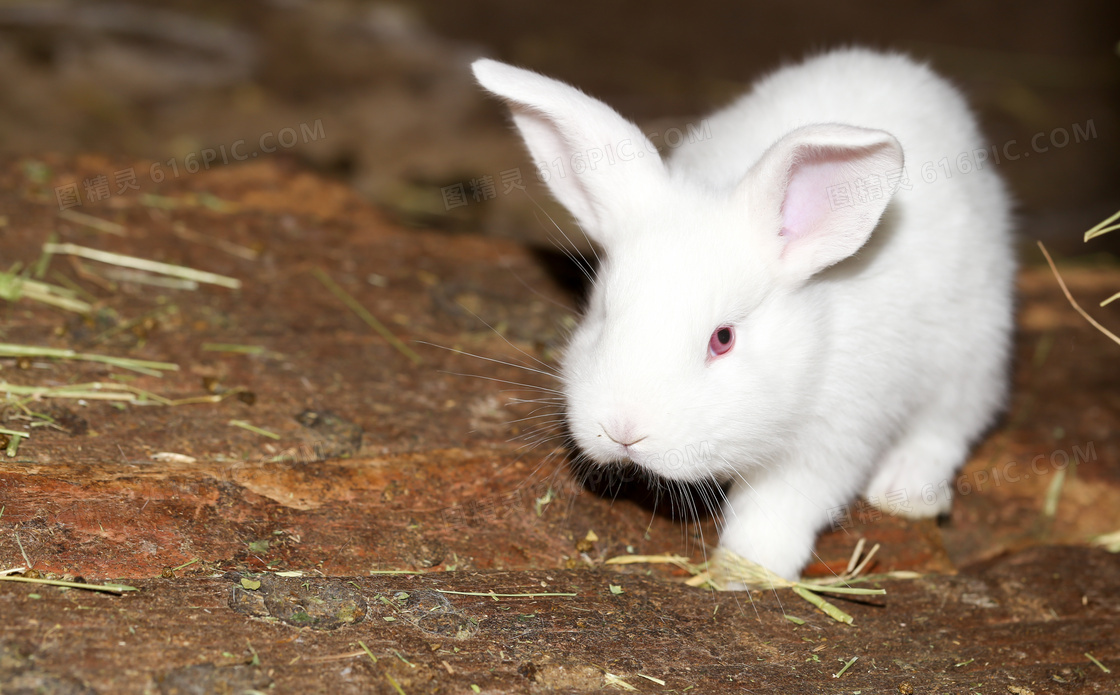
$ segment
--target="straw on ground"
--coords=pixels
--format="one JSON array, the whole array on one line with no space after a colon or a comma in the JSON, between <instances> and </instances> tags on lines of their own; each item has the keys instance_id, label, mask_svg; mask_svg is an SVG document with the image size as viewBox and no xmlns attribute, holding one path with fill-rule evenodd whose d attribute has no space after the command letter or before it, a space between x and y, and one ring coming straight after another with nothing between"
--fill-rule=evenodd
<instances>
[{"instance_id":1,"label":"straw on ground","mask_svg":"<svg viewBox=\"0 0 1120 695\"><path fill-rule=\"evenodd\" d=\"M724 549L717 551L710 560L702 563L694 563L683 557L675 555L649 556L627 555L607 559L606 564L613 565L647 563L665 563L677 566L693 575L685 583L690 586L726 590L730 587L744 586L748 588L789 588L802 598L818 608L837 621L852 625L853 617L829 602L820 593L855 595L885 595L884 589L871 589L847 586L849 583L867 581L868 576L861 576L880 547L877 543L864 555L865 539L859 539L844 573L829 578L791 581L775 574L764 567ZM914 578L916 573L897 572L883 575L888 578Z\"/></svg>"},{"instance_id":2,"label":"straw on ground","mask_svg":"<svg viewBox=\"0 0 1120 695\"><path fill-rule=\"evenodd\" d=\"M88 353L79 353L74 350L4 343L0 343L0 357L40 357L67 360L96 362L131 370L150 376L161 377L161 371L179 371L179 365L174 363L135 359Z\"/></svg>"},{"instance_id":3,"label":"straw on ground","mask_svg":"<svg viewBox=\"0 0 1120 695\"><path fill-rule=\"evenodd\" d=\"M177 399L169 399L154 393L125 384L110 382L93 382L54 387L16 385L0 381L0 394L6 394L25 397L24 401L47 398L78 400L97 400L126 402L138 405L152 405L175 406L204 403L218 403L237 391L233 390L226 393Z\"/></svg>"},{"instance_id":4,"label":"straw on ground","mask_svg":"<svg viewBox=\"0 0 1120 695\"><path fill-rule=\"evenodd\" d=\"M237 279L213 273L132 256L98 250L69 243L46 243L43 251L60 255L72 255L113 265L147 271L206 284L213 284L239 290L242 283Z\"/></svg>"},{"instance_id":5,"label":"straw on ground","mask_svg":"<svg viewBox=\"0 0 1120 695\"><path fill-rule=\"evenodd\" d=\"M396 336L380 321L374 316L356 299L340 286L323 270L316 268L312 272L327 289L359 316L365 322L395 348L415 364L421 364L421 357Z\"/></svg>"},{"instance_id":6,"label":"straw on ground","mask_svg":"<svg viewBox=\"0 0 1120 695\"><path fill-rule=\"evenodd\" d=\"M11 575L0 576L0 581L20 582L87 590L119 594L128 592L139 591L136 587L119 584L93 584L36 578Z\"/></svg>"},{"instance_id":7,"label":"straw on ground","mask_svg":"<svg viewBox=\"0 0 1120 695\"><path fill-rule=\"evenodd\" d=\"M238 427L257 434L270 438L278 440L281 438L280 435L256 426L243 420L232 419L228 422L227 425Z\"/></svg>"},{"instance_id":8,"label":"straw on ground","mask_svg":"<svg viewBox=\"0 0 1120 695\"><path fill-rule=\"evenodd\" d=\"M127 235L127 229L121 224L90 215L72 210L63 210L58 213L59 218L78 224L97 231L123 237Z\"/></svg>"},{"instance_id":9,"label":"straw on ground","mask_svg":"<svg viewBox=\"0 0 1120 695\"><path fill-rule=\"evenodd\" d=\"M72 312L83 314L89 314L92 310L92 305L87 302L77 298L77 291L17 275L15 271L0 272L0 298L13 302L23 298L42 303Z\"/></svg>"},{"instance_id":10,"label":"straw on ground","mask_svg":"<svg viewBox=\"0 0 1120 695\"><path fill-rule=\"evenodd\" d=\"M459 595L488 597L493 598L496 602L500 598L531 598L554 597L574 597L578 595L577 593L506 593L484 592L458 591L454 590L434 589L439 593Z\"/></svg>"},{"instance_id":11,"label":"straw on ground","mask_svg":"<svg viewBox=\"0 0 1120 695\"><path fill-rule=\"evenodd\" d=\"M1096 237L1112 231L1120 230L1120 223L1117 222L1120 220L1120 211L1119 211L1107 219L1096 225L1085 233L1084 238L1086 242ZM1101 307L1105 306L1120 297L1120 291L1099 303Z\"/></svg>"},{"instance_id":12,"label":"straw on ground","mask_svg":"<svg viewBox=\"0 0 1120 695\"><path fill-rule=\"evenodd\" d=\"M1076 301L1073 297L1059 273L1053 260L1041 241L1037 243L1057 280L1062 291L1069 302L1076 311L1092 325L1105 335L1118 344L1120 344L1120 338L1106 328L1085 311Z\"/></svg>"}]
</instances>

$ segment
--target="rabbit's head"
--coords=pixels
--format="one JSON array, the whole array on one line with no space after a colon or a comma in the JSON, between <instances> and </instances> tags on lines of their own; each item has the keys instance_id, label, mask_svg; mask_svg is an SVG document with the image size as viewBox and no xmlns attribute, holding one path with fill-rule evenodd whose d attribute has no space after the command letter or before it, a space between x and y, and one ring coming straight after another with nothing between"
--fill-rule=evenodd
<instances>
[{"instance_id":1,"label":"rabbit's head","mask_svg":"<svg viewBox=\"0 0 1120 695\"><path fill-rule=\"evenodd\" d=\"M515 123L550 190L600 250L600 263L586 312L567 349L562 367L568 424L576 443L590 460L604 464L627 459L662 477L690 481L731 476L745 464L766 465L799 427L814 398L815 376L827 360L829 314L813 293L803 291L817 273L854 254L868 239L888 203L886 195L853 205L833 205L829 189L903 167L901 147L887 132L834 124L802 126L774 143L757 162L743 162L743 179L725 190L695 181L667 166L641 130L603 103L566 84L495 61L479 60L472 67L482 86L509 102Z\"/></svg>"}]
</instances>

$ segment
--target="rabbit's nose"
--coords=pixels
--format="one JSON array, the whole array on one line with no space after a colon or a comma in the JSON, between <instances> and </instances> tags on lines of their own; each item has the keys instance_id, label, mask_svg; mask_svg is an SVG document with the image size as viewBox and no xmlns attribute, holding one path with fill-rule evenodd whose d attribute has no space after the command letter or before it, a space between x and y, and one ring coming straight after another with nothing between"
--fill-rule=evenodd
<instances>
[{"instance_id":1,"label":"rabbit's nose","mask_svg":"<svg viewBox=\"0 0 1120 695\"><path fill-rule=\"evenodd\" d=\"M636 426L632 423L612 423L612 425L604 425L603 430L607 437L627 450L632 446L648 438L648 435L638 434Z\"/></svg>"}]
</instances>

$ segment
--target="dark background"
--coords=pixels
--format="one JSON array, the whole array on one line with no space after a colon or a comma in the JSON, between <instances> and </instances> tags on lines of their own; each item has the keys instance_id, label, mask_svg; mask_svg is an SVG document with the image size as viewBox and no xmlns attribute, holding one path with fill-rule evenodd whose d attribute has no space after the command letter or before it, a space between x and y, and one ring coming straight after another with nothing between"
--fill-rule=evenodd
<instances>
[{"instance_id":1,"label":"dark background","mask_svg":"<svg viewBox=\"0 0 1120 695\"><path fill-rule=\"evenodd\" d=\"M345 179L403 223L549 242L534 204L510 195L447 210L441 188L518 167L532 173L499 105L481 95L465 68L472 58L486 54L576 83L648 128L694 118L735 98L756 76L809 52L850 43L901 49L928 60L969 94L992 146L1015 140L1013 151L1029 151L1032 136L1051 147L999 166L1018 199L1025 261L1037 260L1033 239L1044 239L1063 255L1092 255L1120 244L1114 237L1082 245L1082 232L1120 207L1120 6L1116 2L1056 2L878 1L855 4L832 2L523 2L415 0L395 2L260 0L245 2L0 2L0 153L32 157L47 152L98 152L127 157L176 160L289 127L321 125L322 137L275 154ZM1072 137L1064 148L1050 140L1056 128ZM1074 143L1075 127L1097 137Z\"/></svg>"}]
</instances>

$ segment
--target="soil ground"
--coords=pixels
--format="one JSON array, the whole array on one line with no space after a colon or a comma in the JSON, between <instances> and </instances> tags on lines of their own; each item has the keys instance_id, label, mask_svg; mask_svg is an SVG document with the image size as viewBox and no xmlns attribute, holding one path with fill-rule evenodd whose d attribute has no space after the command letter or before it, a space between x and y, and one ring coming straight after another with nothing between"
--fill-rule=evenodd
<instances>
[{"instance_id":1,"label":"soil ground","mask_svg":"<svg viewBox=\"0 0 1120 695\"><path fill-rule=\"evenodd\" d=\"M554 365L556 342L574 299L530 248L500 240L400 228L344 186L273 161L226 168L82 207L82 213L110 223L111 234L59 214L52 195L55 183L139 165L87 157L9 162L0 181L10 261L33 267L48 239L202 269L241 280L241 288L169 289L140 284L110 264L52 255L43 278L74 287L97 308L86 318L25 299L4 305L3 342L173 363L177 369L150 376L99 363L38 357L0 359L4 384L43 388L86 384L87 398L34 398L6 408L3 427L33 434L0 462L0 554L6 566L30 565L40 577L122 582L140 589L118 597L30 584L4 584L2 684L13 690L43 683L66 692L232 692L273 682L280 691L393 692L390 676L407 692L461 692L473 683L488 692L595 690L617 678L641 690L837 692L839 660L861 657L843 676L843 691L913 685L919 693L1020 685L1036 692L1110 692L1117 682L1084 656L1088 652L1113 671L1120 663L1120 557L1085 545L1092 537L1120 528L1120 458L1115 347L1073 312L1045 267L1022 271L1014 396L1004 423L979 446L958 480L953 516L944 523L900 521L854 505L849 524L821 538L814 574L843 570L857 538L882 545L873 572L914 571L920 579L878 581L888 595L846 604L855 626L837 624L786 590L722 595L680 585L680 573L659 565L606 566L605 559L625 554L683 554L699 562L715 530L655 510L639 490L574 483L558 443L518 423L533 411L515 400L528 388L549 388L551 378L500 362ZM324 274L417 350L417 363L364 323L321 279ZM1066 267L1063 275L1077 297L1101 296L1117 276L1111 269ZM436 590L574 595L497 599ZM132 401L95 401L115 387L131 388ZM1059 492L1052 514L1043 508L1050 489ZM1096 312L1115 324L1120 311Z\"/></svg>"}]
</instances>

